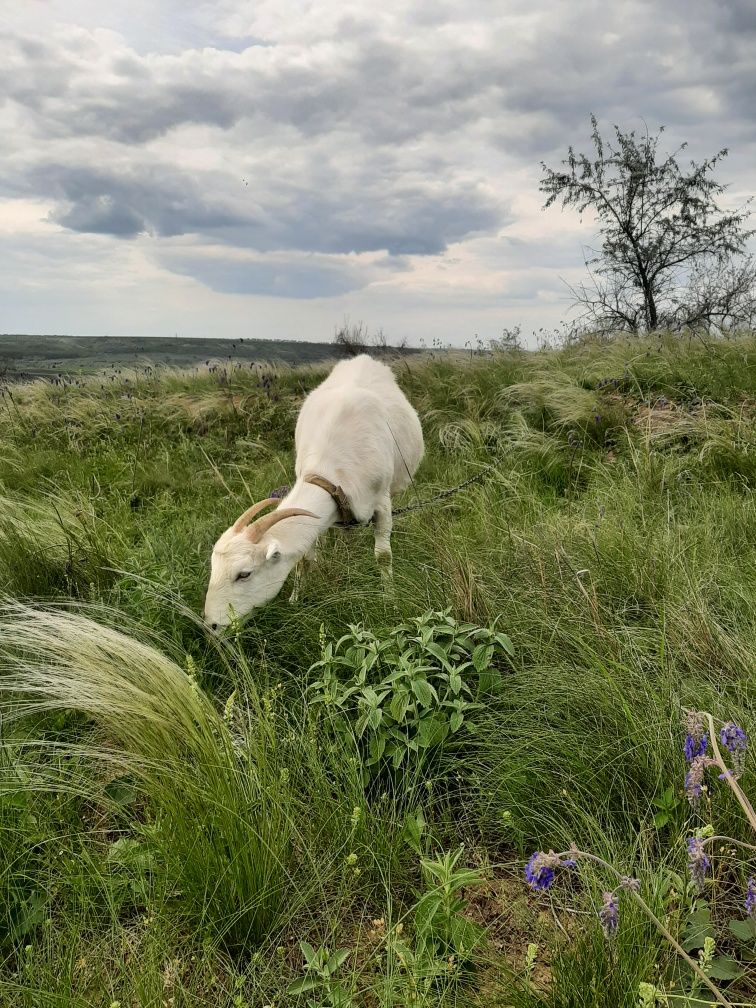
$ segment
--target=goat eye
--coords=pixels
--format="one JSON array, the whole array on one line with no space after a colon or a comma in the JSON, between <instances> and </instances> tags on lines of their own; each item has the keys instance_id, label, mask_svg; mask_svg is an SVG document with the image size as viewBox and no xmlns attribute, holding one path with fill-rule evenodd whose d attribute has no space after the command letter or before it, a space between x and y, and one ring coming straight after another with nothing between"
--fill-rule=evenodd
<instances>
[{"instance_id":1,"label":"goat eye","mask_svg":"<svg viewBox=\"0 0 756 1008\"><path fill-rule=\"evenodd\" d=\"M237 574L236 580L243 580L249 578L251 574L251 570L246 572L241 572Z\"/></svg>"}]
</instances>

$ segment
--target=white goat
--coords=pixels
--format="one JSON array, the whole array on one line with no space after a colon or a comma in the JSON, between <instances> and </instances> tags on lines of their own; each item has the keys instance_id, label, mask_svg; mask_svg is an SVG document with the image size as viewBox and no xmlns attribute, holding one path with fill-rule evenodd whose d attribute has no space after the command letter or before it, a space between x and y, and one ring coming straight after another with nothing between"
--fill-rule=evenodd
<instances>
[{"instance_id":1,"label":"white goat","mask_svg":"<svg viewBox=\"0 0 756 1008\"><path fill-rule=\"evenodd\" d=\"M337 522L352 517L360 523L374 521L375 555L385 580L391 583L391 496L408 486L424 453L423 434L418 416L398 386L390 368L364 354L337 364L326 379L308 395L301 409L295 430L296 482L283 500L268 499L252 506L216 541L211 560L211 573L205 604L205 620L215 630L230 623L232 613L241 616L270 601L278 594L292 568L309 555L321 533ZM263 509L277 503L277 510L256 518Z\"/></svg>"}]
</instances>

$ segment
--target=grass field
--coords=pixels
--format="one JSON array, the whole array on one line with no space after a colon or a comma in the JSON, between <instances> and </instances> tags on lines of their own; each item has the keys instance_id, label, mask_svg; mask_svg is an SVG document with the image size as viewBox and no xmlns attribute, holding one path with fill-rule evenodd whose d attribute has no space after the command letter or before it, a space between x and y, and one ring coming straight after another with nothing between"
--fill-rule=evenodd
<instances>
[{"instance_id":1,"label":"grass field","mask_svg":"<svg viewBox=\"0 0 756 1008\"><path fill-rule=\"evenodd\" d=\"M705 344L698 340L598 343L533 353L513 351L471 360L424 356L398 363L397 376L422 418L427 451L414 488L399 504L426 498L486 468L486 478L443 503L396 520L393 540L396 599L383 598L368 529L332 532L296 607L282 597L217 642L198 624L212 543L246 506L292 478L293 425L302 396L324 375L323 367L113 372L73 384L9 385L0 396L0 590L6 598L0 625L0 1004L5 1008L199 1008L407 1008L416 1007L583 1008L704 1005L714 1000L626 891L619 894L619 928L607 939L599 915L604 893L617 885L606 869L581 859L541 892L529 887L522 872L531 853L578 846L639 880L643 899L734 1005L756 1004L756 923L743 906L756 852L723 841L711 846L702 892L689 879L686 837L706 825L745 844L756 841L729 787L713 771L695 808L684 798L683 707L756 731L756 339ZM756 774L748 757L740 785L753 797Z\"/></svg>"},{"instance_id":2,"label":"grass field","mask_svg":"<svg viewBox=\"0 0 756 1008\"><path fill-rule=\"evenodd\" d=\"M334 344L282 340L158 337L146 339L135 337L85 337L0 334L0 379L28 379L88 374L109 369L164 367L228 366L229 361L241 363L311 364L331 359L334 353Z\"/></svg>"}]
</instances>

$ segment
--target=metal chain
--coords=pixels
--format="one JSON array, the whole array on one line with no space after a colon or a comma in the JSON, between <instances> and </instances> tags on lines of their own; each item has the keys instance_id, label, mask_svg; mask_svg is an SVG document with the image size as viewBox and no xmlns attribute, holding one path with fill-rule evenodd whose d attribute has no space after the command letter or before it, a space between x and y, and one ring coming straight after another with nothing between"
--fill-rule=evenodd
<instances>
[{"instance_id":1,"label":"metal chain","mask_svg":"<svg viewBox=\"0 0 756 1008\"><path fill-rule=\"evenodd\" d=\"M447 498L457 493L468 486L481 481L492 471L491 467L487 467L454 487L446 489L428 500L420 501L416 503L392 510L392 517L400 516L418 510L422 509ZM290 486L285 486L276 489L268 495L272 498L281 498L289 492ZM365 523L354 520L349 522L339 522L333 523L338 527L354 527ZM366 523L371 524L372 520Z\"/></svg>"},{"instance_id":2,"label":"metal chain","mask_svg":"<svg viewBox=\"0 0 756 1008\"><path fill-rule=\"evenodd\" d=\"M451 488L446 489L428 500L422 501L400 508L392 510L392 517L400 516L429 506L439 501L447 498L457 493L466 487L483 479L492 471L490 467L487 468L478 473L459 484ZM335 523L337 527L354 527L364 523L355 521L347 523ZM371 524L373 519L371 518L366 524Z\"/></svg>"},{"instance_id":3,"label":"metal chain","mask_svg":"<svg viewBox=\"0 0 756 1008\"><path fill-rule=\"evenodd\" d=\"M491 471L490 468L486 468L458 485L443 491L428 500L420 502L397 509L392 510L392 516L397 516L421 509L455 494L467 486L480 481Z\"/></svg>"}]
</instances>

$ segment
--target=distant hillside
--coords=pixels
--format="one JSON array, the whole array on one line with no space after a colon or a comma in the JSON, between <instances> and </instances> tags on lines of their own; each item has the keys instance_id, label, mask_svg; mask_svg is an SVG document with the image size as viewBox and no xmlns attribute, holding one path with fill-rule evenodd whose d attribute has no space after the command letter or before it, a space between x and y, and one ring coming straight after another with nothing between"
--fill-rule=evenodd
<instances>
[{"instance_id":1,"label":"distant hillside","mask_svg":"<svg viewBox=\"0 0 756 1008\"><path fill-rule=\"evenodd\" d=\"M13 378L48 377L58 374L87 373L115 365L138 365L190 367L210 361L258 361L300 364L313 363L340 356L344 353L335 344L276 340L242 339L149 338L108 336L94 337L79 337L56 335L24 335L2 334L0 338L0 375Z\"/></svg>"}]
</instances>

